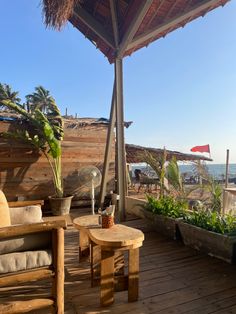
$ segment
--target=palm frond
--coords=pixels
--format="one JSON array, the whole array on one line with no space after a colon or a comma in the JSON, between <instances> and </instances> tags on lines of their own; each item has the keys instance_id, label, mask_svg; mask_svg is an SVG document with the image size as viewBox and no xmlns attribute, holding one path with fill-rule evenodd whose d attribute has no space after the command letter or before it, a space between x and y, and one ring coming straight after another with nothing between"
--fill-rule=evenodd
<instances>
[{"instance_id":1,"label":"palm frond","mask_svg":"<svg viewBox=\"0 0 236 314\"><path fill-rule=\"evenodd\" d=\"M182 193L184 190L182 179L180 172L179 167L177 163L176 158L173 157L168 164L167 169L167 175L169 183L178 191Z\"/></svg>"},{"instance_id":2,"label":"palm frond","mask_svg":"<svg viewBox=\"0 0 236 314\"><path fill-rule=\"evenodd\" d=\"M6 84L4 84L0 83L0 105L3 106L2 101L7 100L14 102L18 105L21 105L19 104L21 100L18 96L19 94L19 92L13 91L10 85Z\"/></svg>"}]
</instances>

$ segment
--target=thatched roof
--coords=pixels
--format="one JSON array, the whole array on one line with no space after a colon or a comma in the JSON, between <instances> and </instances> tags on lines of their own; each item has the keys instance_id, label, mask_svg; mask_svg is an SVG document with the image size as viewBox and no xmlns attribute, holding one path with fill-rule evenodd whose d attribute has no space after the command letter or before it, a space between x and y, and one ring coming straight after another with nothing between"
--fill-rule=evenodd
<instances>
[{"instance_id":1,"label":"thatched roof","mask_svg":"<svg viewBox=\"0 0 236 314\"><path fill-rule=\"evenodd\" d=\"M151 153L154 157L158 157L163 156L163 149L146 147L130 144L126 144L126 159L128 163L136 163L145 162L144 153L144 151L147 151ZM167 156L167 160L169 160L173 157L174 157L179 161L194 161L198 160L211 161L213 160L209 158L202 155L189 154L183 153L176 151L166 150Z\"/></svg>"},{"instance_id":2,"label":"thatched roof","mask_svg":"<svg viewBox=\"0 0 236 314\"><path fill-rule=\"evenodd\" d=\"M146 0L119 0L117 1L105 0L43 0L46 25L59 28L68 20L92 42L108 59L112 63L117 55L120 57L130 55L137 50L148 45L159 38L164 37L175 29L182 27L193 20L204 15L217 7L225 5L230 0Z\"/></svg>"},{"instance_id":3,"label":"thatched roof","mask_svg":"<svg viewBox=\"0 0 236 314\"><path fill-rule=\"evenodd\" d=\"M67 128L76 128L81 126L94 125L106 125L108 126L110 122L109 119L101 117L102 118L94 118L88 117L80 118L76 118L72 116L63 116L64 121L66 129ZM4 122L10 122L19 121L18 122L22 120L22 117L18 114L5 111L0 111L0 121ZM124 125L127 129L133 122L131 121L126 121L128 122L124 122Z\"/></svg>"}]
</instances>

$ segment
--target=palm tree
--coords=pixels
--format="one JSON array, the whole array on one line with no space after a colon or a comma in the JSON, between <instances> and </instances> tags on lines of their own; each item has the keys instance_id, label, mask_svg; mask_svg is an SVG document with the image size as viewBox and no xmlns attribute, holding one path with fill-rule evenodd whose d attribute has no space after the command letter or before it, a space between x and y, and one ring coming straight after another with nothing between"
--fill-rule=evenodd
<instances>
[{"instance_id":1,"label":"palm tree","mask_svg":"<svg viewBox=\"0 0 236 314\"><path fill-rule=\"evenodd\" d=\"M19 93L20 92L13 91L10 85L6 84L4 84L0 83L0 106L1 108L5 107L2 101L7 100L8 100L17 104L17 105L21 105L20 104L21 99L18 97Z\"/></svg>"},{"instance_id":2,"label":"palm tree","mask_svg":"<svg viewBox=\"0 0 236 314\"><path fill-rule=\"evenodd\" d=\"M222 204L222 192L223 194L222 188L219 183L216 182L213 177L209 172L207 168L206 164L202 163L199 161L200 162L195 162L194 167L194 172L197 173L198 177L201 177L202 181L201 185L204 192L204 190L210 193L210 197L209 197L205 200L210 210L215 211L219 213L221 212Z\"/></svg>"},{"instance_id":3,"label":"palm tree","mask_svg":"<svg viewBox=\"0 0 236 314\"><path fill-rule=\"evenodd\" d=\"M28 110L33 111L37 110L38 108L41 112L46 113L50 112L52 106L55 101L48 90L46 90L43 86L39 86L35 88L35 92L26 96L26 102Z\"/></svg>"},{"instance_id":4,"label":"palm tree","mask_svg":"<svg viewBox=\"0 0 236 314\"><path fill-rule=\"evenodd\" d=\"M175 157L171 157L173 158L169 161L167 168L167 177L169 182L177 193L181 196L184 197L186 196L183 182L179 167L177 161Z\"/></svg>"},{"instance_id":5,"label":"palm tree","mask_svg":"<svg viewBox=\"0 0 236 314\"><path fill-rule=\"evenodd\" d=\"M164 192L168 190L165 179L166 179L166 175L165 166L167 158L167 153L165 147L163 150L163 155L154 156L149 152L145 150L143 154L144 160L145 162L151 166L151 167L156 173L160 181L159 180L160 192L160 196L161 198L164 194Z\"/></svg>"}]
</instances>

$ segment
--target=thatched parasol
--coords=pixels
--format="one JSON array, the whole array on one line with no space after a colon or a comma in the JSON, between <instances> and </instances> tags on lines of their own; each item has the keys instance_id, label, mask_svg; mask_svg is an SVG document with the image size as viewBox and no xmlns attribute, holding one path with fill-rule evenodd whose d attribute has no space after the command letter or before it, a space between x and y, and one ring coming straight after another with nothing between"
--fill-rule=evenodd
<instances>
[{"instance_id":1,"label":"thatched parasol","mask_svg":"<svg viewBox=\"0 0 236 314\"><path fill-rule=\"evenodd\" d=\"M60 30L62 26L64 26L68 20L71 16L73 12L74 7L81 1L79 0L42 0L43 13L44 17L44 23L45 23L47 27L51 27Z\"/></svg>"}]
</instances>

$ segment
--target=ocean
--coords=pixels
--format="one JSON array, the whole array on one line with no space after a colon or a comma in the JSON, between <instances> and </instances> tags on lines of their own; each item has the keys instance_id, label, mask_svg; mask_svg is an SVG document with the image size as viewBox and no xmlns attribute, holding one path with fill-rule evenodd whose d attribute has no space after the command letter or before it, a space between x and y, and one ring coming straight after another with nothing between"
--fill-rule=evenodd
<instances>
[{"instance_id":1,"label":"ocean","mask_svg":"<svg viewBox=\"0 0 236 314\"><path fill-rule=\"evenodd\" d=\"M225 176L226 169L226 165L224 164L206 164L208 170L211 175L216 179L223 179ZM179 167L182 174L187 172L187 176L189 176L193 175L193 165L191 164L180 164ZM144 172L148 173L152 173L152 170L150 170L150 167L145 165L132 165L132 174L135 168L136 169L140 169ZM229 167L229 177L232 178L236 177L236 164L230 164Z\"/></svg>"},{"instance_id":2,"label":"ocean","mask_svg":"<svg viewBox=\"0 0 236 314\"><path fill-rule=\"evenodd\" d=\"M211 175L216 179L221 179L225 177L226 171L226 164L208 164L206 165L210 175ZM181 173L192 173L193 167L192 165L179 165ZM236 164L230 164L229 167L229 177L236 177Z\"/></svg>"}]
</instances>

